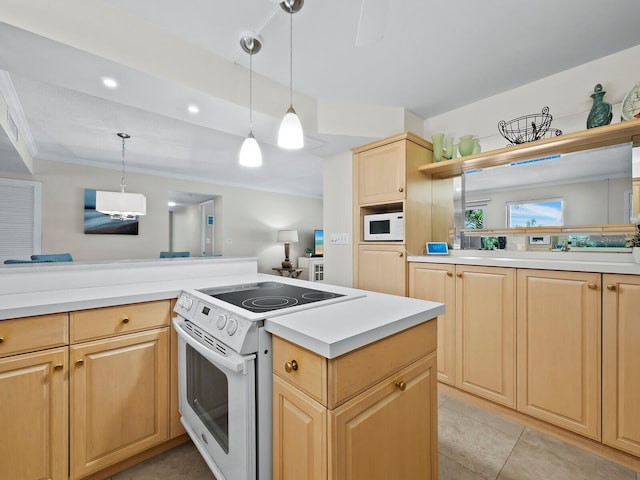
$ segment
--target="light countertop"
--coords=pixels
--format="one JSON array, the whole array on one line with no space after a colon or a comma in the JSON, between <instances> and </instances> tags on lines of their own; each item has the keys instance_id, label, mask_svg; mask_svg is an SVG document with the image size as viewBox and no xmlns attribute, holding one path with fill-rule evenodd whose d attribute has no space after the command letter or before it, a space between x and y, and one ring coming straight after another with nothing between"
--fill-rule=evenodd
<instances>
[{"instance_id":1,"label":"light countertop","mask_svg":"<svg viewBox=\"0 0 640 480\"><path fill-rule=\"evenodd\" d=\"M207 288L216 285L232 285L240 283L267 280L301 285L313 289L332 291L344 294L348 299L343 301L266 317L264 321L266 330L327 358L333 358L436 317L444 312L444 304L409 298L389 295L277 276L257 273L257 264L253 258L180 262L123 263L119 265L38 266L29 270L4 271L0 278L7 290L0 295L0 320L175 298L184 290Z\"/></svg>"},{"instance_id":2,"label":"light countertop","mask_svg":"<svg viewBox=\"0 0 640 480\"><path fill-rule=\"evenodd\" d=\"M334 358L363 346L434 318L444 313L446 307L439 303L366 291L365 296L333 304L267 319L265 323L266 330L273 334L327 358Z\"/></svg>"},{"instance_id":3,"label":"light countertop","mask_svg":"<svg viewBox=\"0 0 640 480\"><path fill-rule=\"evenodd\" d=\"M522 268L609 273L640 275L640 264L634 263L630 253L563 252L515 252L504 250L494 250L490 251L478 250L450 250L448 255L408 256L408 262L437 263Z\"/></svg>"}]
</instances>

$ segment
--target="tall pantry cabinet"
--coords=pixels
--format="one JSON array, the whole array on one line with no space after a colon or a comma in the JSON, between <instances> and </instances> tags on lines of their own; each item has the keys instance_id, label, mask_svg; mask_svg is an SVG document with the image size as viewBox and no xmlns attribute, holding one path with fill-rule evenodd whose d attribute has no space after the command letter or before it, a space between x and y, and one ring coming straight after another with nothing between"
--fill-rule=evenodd
<instances>
[{"instance_id":1,"label":"tall pantry cabinet","mask_svg":"<svg viewBox=\"0 0 640 480\"><path fill-rule=\"evenodd\" d=\"M362 289L405 296L407 292L407 255L421 255L430 236L430 207L431 187L417 168L432 161L432 144L409 131L401 134L353 149L354 235L354 287ZM364 240L364 217L373 213L404 213L404 237L402 241L374 242Z\"/></svg>"}]
</instances>

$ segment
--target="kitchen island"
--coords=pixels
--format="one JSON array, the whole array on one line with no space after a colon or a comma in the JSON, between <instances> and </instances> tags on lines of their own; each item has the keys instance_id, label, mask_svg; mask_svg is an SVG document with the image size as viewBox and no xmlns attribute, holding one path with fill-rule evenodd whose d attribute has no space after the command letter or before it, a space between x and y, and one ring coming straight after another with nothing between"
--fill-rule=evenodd
<instances>
[{"instance_id":1,"label":"kitchen island","mask_svg":"<svg viewBox=\"0 0 640 480\"><path fill-rule=\"evenodd\" d=\"M0 336L6 338L0 345L0 395L11 393L0 407L8 423L3 432L30 432L29 438L14 434L1 456L12 460L0 466L1 478L25 478L23 467L29 464L37 477L57 479L102 479L187 439L180 427L176 391L174 333L169 325L173 303L183 289L205 288L212 284L272 280L300 284L309 282L256 273L257 261L253 258L194 258L130 262L27 265L0 269ZM416 448L408 458L419 459L421 468L435 473L437 456L435 372L435 322L428 321L443 312L443 304L346 289L358 297L344 302L270 319L265 326L282 342L323 362L327 369L313 370L314 383L329 379L325 390L336 400L324 407L332 421L321 426L328 438L342 438L337 429L341 419L364 401L380 405L392 404L395 408L373 409L384 413L386 421L405 415L392 436L387 428L378 429L380 416L370 415L379 434L395 445L402 425L413 425L414 432L404 439ZM131 411L129 398L137 398L136 415L123 439L109 432L125 418L113 418L109 411ZM345 460L336 449L320 442L312 453L326 459L323 469ZM101 380L92 377L88 362L112 374ZM21 406L33 401L34 394L39 399L33 411L25 412ZM154 382L136 381L141 371ZM299 458L294 452L285 452L287 461ZM301 361L298 373L307 372L306 361ZM24 374L22 387L11 381ZM113 409L112 401L124 403L121 410ZM37 430L40 442L29 441ZM133 364L135 358L144 359L145 365ZM274 346L274 353L287 351ZM36 411L51 416L45 420ZM102 383L102 391L91 391ZM119 392L117 397L103 389ZM151 418L142 411L154 411ZM359 440L356 445L371 448ZM149 401L153 408L143 407ZM92 411L100 415L90 418Z\"/></svg>"}]
</instances>

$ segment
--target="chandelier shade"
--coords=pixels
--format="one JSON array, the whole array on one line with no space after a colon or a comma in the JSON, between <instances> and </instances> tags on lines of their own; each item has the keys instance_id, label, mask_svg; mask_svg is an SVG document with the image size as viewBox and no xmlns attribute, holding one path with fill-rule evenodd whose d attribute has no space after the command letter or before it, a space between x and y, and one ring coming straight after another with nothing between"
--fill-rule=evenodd
<instances>
[{"instance_id":1,"label":"chandelier shade","mask_svg":"<svg viewBox=\"0 0 640 480\"><path fill-rule=\"evenodd\" d=\"M98 212L110 215L111 219L116 219L124 221L129 220L134 220L141 215L146 215L146 199L144 195L137 193L131 193L125 192L126 183L125 178L125 140L131 137L126 133L116 133L122 140L122 175L120 187L120 192L106 191L96 191L96 203L95 208Z\"/></svg>"},{"instance_id":2,"label":"chandelier shade","mask_svg":"<svg viewBox=\"0 0 640 480\"><path fill-rule=\"evenodd\" d=\"M141 215L146 215L146 199L144 195L137 193L118 192L106 191L96 191L96 210L102 213L110 215L113 218L124 220L132 220Z\"/></svg>"}]
</instances>

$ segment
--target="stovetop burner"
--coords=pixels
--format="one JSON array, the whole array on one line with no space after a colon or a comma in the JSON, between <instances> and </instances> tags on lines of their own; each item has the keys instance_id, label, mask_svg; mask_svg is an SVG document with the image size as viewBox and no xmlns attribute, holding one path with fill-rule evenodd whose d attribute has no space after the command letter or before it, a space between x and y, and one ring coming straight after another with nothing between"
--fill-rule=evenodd
<instances>
[{"instance_id":1,"label":"stovetop burner","mask_svg":"<svg viewBox=\"0 0 640 480\"><path fill-rule=\"evenodd\" d=\"M345 295L276 282L259 282L199 290L200 292L220 300L256 313L266 312L344 296Z\"/></svg>"}]
</instances>

